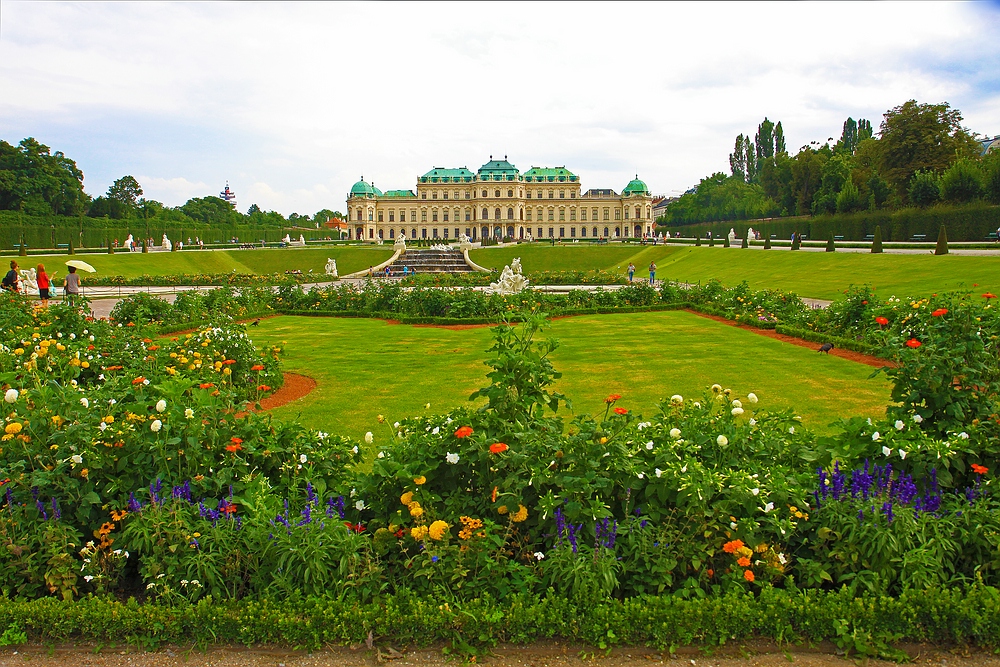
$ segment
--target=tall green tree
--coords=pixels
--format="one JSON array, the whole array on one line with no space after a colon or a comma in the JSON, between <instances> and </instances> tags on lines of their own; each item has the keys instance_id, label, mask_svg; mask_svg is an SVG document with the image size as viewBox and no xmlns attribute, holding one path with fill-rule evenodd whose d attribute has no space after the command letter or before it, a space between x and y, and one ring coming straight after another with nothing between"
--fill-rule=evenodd
<instances>
[{"instance_id":1,"label":"tall green tree","mask_svg":"<svg viewBox=\"0 0 1000 667\"><path fill-rule=\"evenodd\" d=\"M83 190L83 173L74 162L59 151L52 153L49 147L28 136L15 147L5 141L0 141L0 210L18 210L35 215L52 214L74 216L85 211L90 199Z\"/></svg>"},{"instance_id":2,"label":"tall green tree","mask_svg":"<svg viewBox=\"0 0 1000 667\"><path fill-rule=\"evenodd\" d=\"M985 175L979 164L967 158L959 158L942 175L940 181L942 199L954 203L967 203L980 198L985 194Z\"/></svg>"},{"instance_id":3,"label":"tall green tree","mask_svg":"<svg viewBox=\"0 0 1000 667\"><path fill-rule=\"evenodd\" d=\"M922 207L931 205L940 201L940 186L938 176L932 171L918 171L912 176L908 192L908 196L911 203Z\"/></svg>"},{"instance_id":4,"label":"tall green tree","mask_svg":"<svg viewBox=\"0 0 1000 667\"><path fill-rule=\"evenodd\" d=\"M775 125L766 116L763 121L759 124L757 132L755 136L756 156L756 161L759 167L764 160L769 160L773 157L775 152L774 145L774 131Z\"/></svg>"},{"instance_id":5,"label":"tall green tree","mask_svg":"<svg viewBox=\"0 0 1000 667\"><path fill-rule=\"evenodd\" d=\"M871 139L873 136L872 126L870 121L865 119L860 119L858 122L857 133L858 141L859 143L867 139Z\"/></svg>"},{"instance_id":6,"label":"tall green tree","mask_svg":"<svg viewBox=\"0 0 1000 667\"><path fill-rule=\"evenodd\" d=\"M778 155L787 154L786 144L782 125L780 121L776 125L774 131L774 136L775 154Z\"/></svg>"},{"instance_id":7,"label":"tall green tree","mask_svg":"<svg viewBox=\"0 0 1000 667\"><path fill-rule=\"evenodd\" d=\"M746 157L744 145L744 137L741 132L736 139L734 150L729 157L729 161L732 175L745 181L747 178Z\"/></svg>"},{"instance_id":8,"label":"tall green tree","mask_svg":"<svg viewBox=\"0 0 1000 667\"><path fill-rule=\"evenodd\" d=\"M841 137L837 144L837 150L848 154L853 155L856 149L858 142L858 124L853 118L848 117L843 126Z\"/></svg>"},{"instance_id":9,"label":"tall green tree","mask_svg":"<svg viewBox=\"0 0 1000 667\"><path fill-rule=\"evenodd\" d=\"M114 181L107 191L107 198L120 204L125 213L125 217L132 217L139 209L138 198L143 195L143 190L135 178L129 174Z\"/></svg>"},{"instance_id":10,"label":"tall green tree","mask_svg":"<svg viewBox=\"0 0 1000 667\"><path fill-rule=\"evenodd\" d=\"M962 126L962 114L956 109L952 109L948 103L934 104L919 103L912 99L886 112L880 128L880 137L882 161L880 172L896 189L901 196L906 196L912 178L917 171L928 170L940 173L946 169L956 157L977 157L981 148L968 130Z\"/></svg>"}]
</instances>

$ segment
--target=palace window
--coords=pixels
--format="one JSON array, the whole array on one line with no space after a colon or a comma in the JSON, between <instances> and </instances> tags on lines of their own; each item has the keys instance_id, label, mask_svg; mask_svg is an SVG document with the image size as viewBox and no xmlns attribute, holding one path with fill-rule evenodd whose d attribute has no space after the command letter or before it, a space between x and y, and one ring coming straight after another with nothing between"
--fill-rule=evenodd
<instances>
[{"instance_id":1,"label":"palace window","mask_svg":"<svg viewBox=\"0 0 1000 667\"><path fill-rule=\"evenodd\" d=\"M553 222L554 218L554 210L550 208L548 211L548 220Z\"/></svg>"},{"instance_id":2,"label":"palace window","mask_svg":"<svg viewBox=\"0 0 1000 667\"><path fill-rule=\"evenodd\" d=\"M604 227L604 236L607 238L609 235L609 229L608 227Z\"/></svg>"},{"instance_id":3,"label":"palace window","mask_svg":"<svg viewBox=\"0 0 1000 667\"><path fill-rule=\"evenodd\" d=\"M455 228L455 232L454 236L455 238L459 238L460 234L460 230L459 228Z\"/></svg>"},{"instance_id":4,"label":"palace window","mask_svg":"<svg viewBox=\"0 0 1000 667\"><path fill-rule=\"evenodd\" d=\"M637 206L635 208L635 218L638 219L641 217L641 208Z\"/></svg>"},{"instance_id":5,"label":"palace window","mask_svg":"<svg viewBox=\"0 0 1000 667\"><path fill-rule=\"evenodd\" d=\"M598 235L598 229L597 227L593 227L592 234L592 236L597 237Z\"/></svg>"},{"instance_id":6,"label":"palace window","mask_svg":"<svg viewBox=\"0 0 1000 667\"><path fill-rule=\"evenodd\" d=\"M448 200L449 198L449 194L446 190L443 194L443 198L444 200Z\"/></svg>"},{"instance_id":7,"label":"palace window","mask_svg":"<svg viewBox=\"0 0 1000 667\"><path fill-rule=\"evenodd\" d=\"M531 221L532 219L532 213L531 209L527 209L527 221Z\"/></svg>"},{"instance_id":8,"label":"palace window","mask_svg":"<svg viewBox=\"0 0 1000 667\"><path fill-rule=\"evenodd\" d=\"M619 209L615 209L615 219L616 221L621 219L621 210Z\"/></svg>"},{"instance_id":9,"label":"palace window","mask_svg":"<svg viewBox=\"0 0 1000 667\"><path fill-rule=\"evenodd\" d=\"M469 210L467 208L465 211L465 221L468 222L470 221L471 214Z\"/></svg>"},{"instance_id":10,"label":"palace window","mask_svg":"<svg viewBox=\"0 0 1000 667\"><path fill-rule=\"evenodd\" d=\"M495 214L494 219L500 220L501 218L501 211L500 207L495 209Z\"/></svg>"},{"instance_id":11,"label":"palace window","mask_svg":"<svg viewBox=\"0 0 1000 667\"><path fill-rule=\"evenodd\" d=\"M530 199L532 196L532 195L531 191L528 191L525 197Z\"/></svg>"},{"instance_id":12,"label":"palace window","mask_svg":"<svg viewBox=\"0 0 1000 667\"><path fill-rule=\"evenodd\" d=\"M593 207L592 212L592 218L590 218L594 221L598 221L598 209Z\"/></svg>"},{"instance_id":13,"label":"palace window","mask_svg":"<svg viewBox=\"0 0 1000 667\"><path fill-rule=\"evenodd\" d=\"M513 208L508 208L507 215L507 219L510 220L514 220L514 212Z\"/></svg>"},{"instance_id":14,"label":"palace window","mask_svg":"<svg viewBox=\"0 0 1000 667\"><path fill-rule=\"evenodd\" d=\"M389 222L394 222L394 211L390 210L389 213Z\"/></svg>"},{"instance_id":15,"label":"palace window","mask_svg":"<svg viewBox=\"0 0 1000 667\"><path fill-rule=\"evenodd\" d=\"M362 209L358 209L357 212L357 221L362 221L363 219L363 214Z\"/></svg>"},{"instance_id":16,"label":"palace window","mask_svg":"<svg viewBox=\"0 0 1000 667\"><path fill-rule=\"evenodd\" d=\"M416 239L417 237L417 229L415 228L414 227L411 231L411 237L412 239Z\"/></svg>"},{"instance_id":17,"label":"palace window","mask_svg":"<svg viewBox=\"0 0 1000 667\"><path fill-rule=\"evenodd\" d=\"M488 197L488 194L486 190L483 190L482 193L482 197Z\"/></svg>"},{"instance_id":18,"label":"palace window","mask_svg":"<svg viewBox=\"0 0 1000 667\"><path fill-rule=\"evenodd\" d=\"M570 198L575 199L576 197L576 191L571 191L570 194Z\"/></svg>"},{"instance_id":19,"label":"palace window","mask_svg":"<svg viewBox=\"0 0 1000 667\"><path fill-rule=\"evenodd\" d=\"M549 199L553 199L554 197L554 192L553 190L549 190L548 193L548 197Z\"/></svg>"},{"instance_id":20,"label":"palace window","mask_svg":"<svg viewBox=\"0 0 1000 667\"><path fill-rule=\"evenodd\" d=\"M587 219L587 210L586 208L582 208L580 209L581 217L581 221L586 221Z\"/></svg>"},{"instance_id":21,"label":"palace window","mask_svg":"<svg viewBox=\"0 0 1000 667\"><path fill-rule=\"evenodd\" d=\"M379 211L378 214L378 222L383 222L383 211Z\"/></svg>"},{"instance_id":22,"label":"palace window","mask_svg":"<svg viewBox=\"0 0 1000 667\"><path fill-rule=\"evenodd\" d=\"M432 193L432 198L433 200L437 200L438 198L438 194L436 191Z\"/></svg>"},{"instance_id":23,"label":"palace window","mask_svg":"<svg viewBox=\"0 0 1000 667\"><path fill-rule=\"evenodd\" d=\"M559 238L564 238L565 236L565 229L564 227L560 227L559 230Z\"/></svg>"},{"instance_id":24,"label":"palace window","mask_svg":"<svg viewBox=\"0 0 1000 667\"><path fill-rule=\"evenodd\" d=\"M571 227L570 229L570 233L571 237L576 237L576 227Z\"/></svg>"},{"instance_id":25,"label":"palace window","mask_svg":"<svg viewBox=\"0 0 1000 667\"><path fill-rule=\"evenodd\" d=\"M514 197L513 196L513 190L508 190L508 195L507 193L508 198Z\"/></svg>"},{"instance_id":26,"label":"palace window","mask_svg":"<svg viewBox=\"0 0 1000 667\"><path fill-rule=\"evenodd\" d=\"M572 208L570 211L570 221L575 221L577 216L577 212L576 208Z\"/></svg>"},{"instance_id":27,"label":"palace window","mask_svg":"<svg viewBox=\"0 0 1000 667\"><path fill-rule=\"evenodd\" d=\"M422 209L421 214L421 222L427 223L427 211Z\"/></svg>"},{"instance_id":28,"label":"palace window","mask_svg":"<svg viewBox=\"0 0 1000 667\"><path fill-rule=\"evenodd\" d=\"M565 197L565 191L561 191L563 190L559 191L559 197L560 199L564 199Z\"/></svg>"},{"instance_id":29,"label":"palace window","mask_svg":"<svg viewBox=\"0 0 1000 667\"><path fill-rule=\"evenodd\" d=\"M427 200L426 199L426 192L422 192L421 195L421 199Z\"/></svg>"},{"instance_id":30,"label":"palace window","mask_svg":"<svg viewBox=\"0 0 1000 667\"><path fill-rule=\"evenodd\" d=\"M410 214L410 220L411 222L415 222L417 218L416 215L416 210L411 209Z\"/></svg>"},{"instance_id":31,"label":"palace window","mask_svg":"<svg viewBox=\"0 0 1000 667\"><path fill-rule=\"evenodd\" d=\"M443 235L445 239L448 239L449 237L449 230L446 226L443 230Z\"/></svg>"},{"instance_id":32,"label":"palace window","mask_svg":"<svg viewBox=\"0 0 1000 667\"><path fill-rule=\"evenodd\" d=\"M501 197L501 192L498 188L496 191L495 189L495 197L497 198Z\"/></svg>"},{"instance_id":33,"label":"palace window","mask_svg":"<svg viewBox=\"0 0 1000 667\"><path fill-rule=\"evenodd\" d=\"M487 208L483 208L482 211L482 219L485 220L489 219L489 215L488 210Z\"/></svg>"},{"instance_id":34,"label":"palace window","mask_svg":"<svg viewBox=\"0 0 1000 667\"><path fill-rule=\"evenodd\" d=\"M554 236L554 229L553 227L549 227L548 230L548 236L549 238L553 238Z\"/></svg>"},{"instance_id":35,"label":"palace window","mask_svg":"<svg viewBox=\"0 0 1000 667\"><path fill-rule=\"evenodd\" d=\"M565 221L565 209L560 207L559 212L559 221L561 222Z\"/></svg>"},{"instance_id":36,"label":"palace window","mask_svg":"<svg viewBox=\"0 0 1000 667\"><path fill-rule=\"evenodd\" d=\"M537 233L538 238L543 238L543 229L542 227L538 227L537 229L538 235Z\"/></svg>"},{"instance_id":37,"label":"palace window","mask_svg":"<svg viewBox=\"0 0 1000 667\"><path fill-rule=\"evenodd\" d=\"M406 214L405 210L401 210L400 215L400 222L405 222L406 220Z\"/></svg>"},{"instance_id":38,"label":"palace window","mask_svg":"<svg viewBox=\"0 0 1000 667\"><path fill-rule=\"evenodd\" d=\"M368 213L368 221L373 221L373 211L369 210Z\"/></svg>"},{"instance_id":39,"label":"palace window","mask_svg":"<svg viewBox=\"0 0 1000 667\"><path fill-rule=\"evenodd\" d=\"M584 225L584 227L581 227L581 237L586 237L587 235L587 229Z\"/></svg>"},{"instance_id":40,"label":"palace window","mask_svg":"<svg viewBox=\"0 0 1000 667\"><path fill-rule=\"evenodd\" d=\"M433 238L436 239L438 238L438 230L439 229L435 228L433 230Z\"/></svg>"},{"instance_id":41,"label":"palace window","mask_svg":"<svg viewBox=\"0 0 1000 667\"><path fill-rule=\"evenodd\" d=\"M606 221L610 219L610 208L604 208L603 211L603 219Z\"/></svg>"},{"instance_id":42,"label":"palace window","mask_svg":"<svg viewBox=\"0 0 1000 667\"><path fill-rule=\"evenodd\" d=\"M449 220L449 213L446 209L444 212L443 210L443 220L444 222L448 222Z\"/></svg>"},{"instance_id":43,"label":"palace window","mask_svg":"<svg viewBox=\"0 0 1000 667\"><path fill-rule=\"evenodd\" d=\"M438 213L437 211L433 211L432 214L432 222L437 222L438 220Z\"/></svg>"},{"instance_id":44,"label":"palace window","mask_svg":"<svg viewBox=\"0 0 1000 667\"><path fill-rule=\"evenodd\" d=\"M629 210L630 209L626 208L624 210L624 217L626 220L629 219Z\"/></svg>"},{"instance_id":45,"label":"palace window","mask_svg":"<svg viewBox=\"0 0 1000 667\"><path fill-rule=\"evenodd\" d=\"M427 231L426 227L422 228L421 229L421 237L424 239L428 238L427 237Z\"/></svg>"},{"instance_id":46,"label":"palace window","mask_svg":"<svg viewBox=\"0 0 1000 667\"><path fill-rule=\"evenodd\" d=\"M368 231L369 233L369 237L370 239L374 237L374 231L373 229L369 229Z\"/></svg>"}]
</instances>

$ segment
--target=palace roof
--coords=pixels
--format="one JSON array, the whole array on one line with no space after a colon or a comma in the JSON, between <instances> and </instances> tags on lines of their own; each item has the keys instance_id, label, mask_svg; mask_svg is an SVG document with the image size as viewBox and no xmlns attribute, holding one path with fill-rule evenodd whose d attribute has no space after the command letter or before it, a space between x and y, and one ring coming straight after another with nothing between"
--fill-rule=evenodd
<instances>
[{"instance_id":1,"label":"palace roof","mask_svg":"<svg viewBox=\"0 0 1000 667\"><path fill-rule=\"evenodd\" d=\"M530 182L578 182L578 177L563 166L550 168L548 167L534 167L534 166L524 174L525 181Z\"/></svg>"},{"instance_id":2,"label":"palace roof","mask_svg":"<svg viewBox=\"0 0 1000 667\"><path fill-rule=\"evenodd\" d=\"M382 192L371 184L365 181L362 176L362 179L355 183L352 187L349 196L382 196Z\"/></svg>"},{"instance_id":3,"label":"palace roof","mask_svg":"<svg viewBox=\"0 0 1000 667\"><path fill-rule=\"evenodd\" d=\"M455 168L445 168L435 167L419 178L419 182L424 183L452 183L471 182L475 179L475 175L467 167Z\"/></svg>"},{"instance_id":4,"label":"palace roof","mask_svg":"<svg viewBox=\"0 0 1000 667\"><path fill-rule=\"evenodd\" d=\"M389 198L416 198L416 196L412 190L387 190L382 196Z\"/></svg>"},{"instance_id":5,"label":"palace roof","mask_svg":"<svg viewBox=\"0 0 1000 667\"><path fill-rule=\"evenodd\" d=\"M644 195L649 195L649 190L646 184L636 176L625 188L622 193L623 196L627 196L635 194Z\"/></svg>"},{"instance_id":6,"label":"palace roof","mask_svg":"<svg viewBox=\"0 0 1000 667\"><path fill-rule=\"evenodd\" d=\"M490 161L483 165L478 171L479 180L491 180L510 181L517 180L519 173L515 166L508 162L506 158L502 160L493 160L491 155Z\"/></svg>"}]
</instances>

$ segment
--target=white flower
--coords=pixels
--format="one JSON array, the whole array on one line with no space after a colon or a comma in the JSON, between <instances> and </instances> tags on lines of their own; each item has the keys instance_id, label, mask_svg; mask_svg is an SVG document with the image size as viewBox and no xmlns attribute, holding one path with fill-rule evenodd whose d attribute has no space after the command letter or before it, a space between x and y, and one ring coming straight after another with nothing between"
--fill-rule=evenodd
<instances>
[{"instance_id":1,"label":"white flower","mask_svg":"<svg viewBox=\"0 0 1000 667\"><path fill-rule=\"evenodd\" d=\"M873 441L878 441L881 437L879 432L875 431L872 435L871 437Z\"/></svg>"},{"instance_id":2,"label":"white flower","mask_svg":"<svg viewBox=\"0 0 1000 667\"><path fill-rule=\"evenodd\" d=\"M681 405L683 402L683 397L680 395L673 395L670 400L672 404L677 405Z\"/></svg>"},{"instance_id":3,"label":"white flower","mask_svg":"<svg viewBox=\"0 0 1000 667\"><path fill-rule=\"evenodd\" d=\"M545 554L544 553L539 551L534 553L534 557L539 561L545 558Z\"/></svg>"},{"instance_id":4,"label":"white flower","mask_svg":"<svg viewBox=\"0 0 1000 667\"><path fill-rule=\"evenodd\" d=\"M459 462L460 458L459 454L455 453L447 452L446 457L446 461L450 464L456 464Z\"/></svg>"},{"instance_id":5,"label":"white flower","mask_svg":"<svg viewBox=\"0 0 1000 667\"><path fill-rule=\"evenodd\" d=\"M670 429L669 434L672 438L676 439L680 438L681 434L681 430L675 427L675 428Z\"/></svg>"},{"instance_id":6,"label":"white flower","mask_svg":"<svg viewBox=\"0 0 1000 667\"><path fill-rule=\"evenodd\" d=\"M887 457L891 455L891 451L893 451L887 446L883 446L882 449L883 454Z\"/></svg>"},{"instance_id":7,"label":"white flower","mask_svg":"<svg viewBox=\"0 0 1000 667\"><path fill-rule=\"evenodd\" d=\"M162 427L162 423L159 419L155 419L150 425L150 430L153 432L159 432Z\"/></svg>"},{"instance_id":8,"label":"white flower","mask_svg":"<svg viewBox=\"0 0 1000 667\"><path fill-rule=\"evenodd\" d=\"M425 405L425 409L430 409L431 405L430 403L426 403Z\"/></svg>"},{"instance_id":9,"label":"white flower","mask_svg":"<svg viewBox=\"0 0 1000 667\"><path fill-rule=\"evenodd\" d=\"M654 446L654 445L653 441L648 441L645 446L647 450L653 450Z\"/></svg>"},{"instance_id":10,"label":"white flower","mask_svg":"<svg viewBox=\"0 0 1000 667\"><path fill-rule=\"evenodd\" d=\"M362 500L357 500L355 504L355 508L359 511L361 511L365 509L365 502Z\"/></svg>"},{"instance_id":11,"label":"white flower","mask_svg":"<svg viewBox=\"0 0 1000 667\"><path fill-rule=\"evenodd\" d=\"M735 399L732 401L732 405L736 408L742 408L742 403L739 399Z\"/></svg>"},{"instance_id":12,"label":"white flower","mask_svg":"<svg viewBox=\"0 0 1000 667\"><path fill-rule=\"evenodd\" d=\"M117 400L113 398L108 400L109 405L115 405L117 402Z\"/></svg>"},{"instance_id":13,"label":"white flower","mask_svg":"<svg viewBox=\"0 0 1000 667\"><path fill-rule=\"evenodd\" d=\"M12 388L7 390L4 396L5 402L11 404L17 401L19 396L18 390Z\"/></svg>"},{"instance_id":14,"label":"white flower","mask_svg":"<svg viewBox=\"0 0 1000 667\"><path fill-rule=\"evenodd\" d=\"M790 435L795 433L795 427L789 427L788 431Z\"/></svg>"},{"instance_id":15,"label":"white flower","mask_svg":"<svg viewBox=\"0 0 1000 667\"><path fill-rule=\"evenodd\" d=\"M921 415L916 413L913 417L913 421L916 423L922 423L923 419Z\"/></svg>"},{"instance_id":16,"label":"white flower","mask_svg":"<svg viewBox=\"0 0 1000 667\"><path fill-rule=\"evenodd\" d=\"M70 460L75 464L81 464L83 463L83 459L81 455L77 454L70 456Z\"/></svg>"},{"instance_id":17,"label":"white flower","mask_svg":"<svg viewBox=\"0 0 1000 667\"><path fill-rule=\"evenodd\" d=\"M700 402L699 401L695 401L694 400L693 405L696 408L700 408L701 406Z\"/></svg>"},{"instance_id":18,"label":"white flower","mask_svg":"<svg viewBox=\"0 0 1000 667\"><path fill-rule=\"evenodd\" d=\"M359 453L359 449L357 445L356 445L352 448L352 452L355 454L357 454Z\"/></svg>"},{"instance_id":19,"label":"white flower","mask_svg":"<svg viewBox=\"0 0 1000 667\"><path fill-rule=\"evenodd\" d=\"M721 385L717 384L713 384L711 387L711 391L714 393L718 393L722 391L722 389Z\"/></svg>"},{"instance_id":20,"label":"white flower","mask_svg":"<svg viewBox=\"0 0 1000 667\"><path fill-rule=\"evenodd\" d=\"M739 416L743 414L744 410L740 407L736 407L732 408L731 413L734 416Z\"/></svg>"},{"instance_id":21,"label":"white flower","mask_svg":"<svg viewBox=\"0 0 1000 667\"><path fill-rule=\"evenodd\" d=\"M147 584L146 589L147 590L154 588L155 584L155 583L150 582L152 583ZM120 324L119 326L121 326Z\"/></svg>"},{"instance_id":22,"label":"white flower","mask_svg":"<svg viewBox=\"0 0 1000 667\"><path fill-rule=\"evenodd\" d=\"M438 427L434 427L432 431L431 430L432 434L436 435L440 432L440 428Z\"/></svg>"},{"instance_id":23,"label":"white flower","mask_svg":"<svg viewBox=\"0 0 1000 667\"><path fill-rule=\"evenodd\" d=\"M747 398L752 404L756 404L759 400L755 393L750 392L747 396Z\"/></svg>"},{"instance_id":24,"label":"white flower","mask_svg":"<svg viewBox=\"0 0 1000 667\"><path fill-rule=\"evenodd\" d=\"M89 341L93 342L95 341L95 337L92 335L89 336Z\"/></svg>"},{"instance_id":25,"label":"white flower","mask_svg":"<svg viewBox=\"0 0 1000 667\"><path fill-rule=\"evenodd\" d=\"M306 454L301 454L299 458L300 463L305 463L309 460Z\"/></svg>"},{"instance_id":26,"label":"white flower","mask_svg":"<svg viewBox=\"0 0 1000 667\"><path fill-rule=\"evenodd\" d=\"M84 578L87 583L88 581L88 583L94 579L95 578L91 575L86 575Z\"/></svg>"},{"instance_id":27,"label":"white flower","mask_svg":"<svg viewBox=\"0 0 1000 667\"><path fill-rule=\"evenodd\" d=\"M385 452L383 451L379 451L377 456L380 460L381 459L385 458Z\"/></svg>"},{"instance_id":28,"label":"white flower","mask_svg":"<svg viewBox=\"0 0 1000 667\"><path fill-rule=\"evenodd\" d=\"M82 397L80 400L80 404L85 408L89 408L89 399L86 397Z\"/></svg>"},{"instance_id":29,"label":"white flower","mask_svg":"<svg viewBox=\"0 0 1000 667\"><path fill-rule=\"evenodd\" d=\"M98 427L102 432L106 430L108 427L106 423L102 421L99 425L99 427Z\"/></svg>"},{"instance_id":30,"label":"white flower","mask_svg":"<svg viewBox=\"0 0 1000 667\"><path fill-rule=\"evenodd\" d=\"M786 556L782 553L778 553L778 558L781 564L787 564L787 560Z\"/></svg>"},{"instance_id":31,"label":"white flower","mask_svg":"<svg viewBox=\"0 0 1000 667\"><path fill-rule=\"evenodd\" d=\"M373 433L369 431L365 433L364 439L367 444L372 444L373 442Z\"/></svg>"},{"instance_id":32,"label":"white flower","mask_svg":"<svg viewBox=\"0 0 1000 667\"><path fill-rule=\"evenodd\" d=\"M718 445L720 446L724 446L728 445L728 441L729 442L727 437L723 435L719 435L716 440Z\"/></svg>"},{"instance_id":33,"label":"white flower","mask_svg":"<svg viewBox=\"0 0 1000 667\"><path fill-rule=\"evenodd\" d=\"M99 374L98 379L102 381L106 380L105 379L105 375L102 373L103 374Z\"/></svg>"},{"instance_id":34,"label":"white flower","mask_svg":"<svg viewBox=\"0 0 1000 667\"><path fill-rule=\"evenodd\" d=\"M191 580L190 583L191 585L201 587L201 585L199 581L197 580Z\"/></svg>"},{"instance_id":35,"label":"white flower","mask_svg":"<svg viewBox=\"0 0 1000 667\"><path fill-rule=\"evenodd\" d=\"M122 550L121 549L117 549L113 551L114 556L115 555L120 555L122 554Z\"/></svg>"},{"instance_id":36,"label":"white flower","mask_svg":"<svg viewBox=\"0 0 1000 667\"><path fill-rule=\"evenodd\" d=\"M76 336L76 334L75 333L71 333L70 332L69 337L71 340L75 340Z\"/></svg>"},{"instance_id":37,"label":"white flower","mask_svg":"<svg viewBox=\"0 0 1000 667\"><path fill-rule=\"evenodd\" d=\"M899 449L898 452L900 456L901 459L905 459L907 453L905 450L901 449Z\"/></svg>"},{"instance_id":38,"label":"white flower","mask_svg":"<svg viewBox=\"0 0 1000 667\"><path fill-rule=\"evenodd\" d=\"M963 431L958 434L958 437L962 439L967 440L969 439L969 434Z\"/></svg>"},{"instance_id":39,"label":"white flower","mask_svg":"<svg viewBox=\"0 0 1000 667\"><path fill-rule=\"evenodd\" d=\"M767 513L773 510L775 506L773 502L770 502L766 503L763 509L764 512Z\"/></svg>"},{"instance_id":40,"label":"white flower","mask_svg":"<svg viewBox=\"0 0 1000 667\"><path fill-rule=\"evenodd\" d=\"M655 476L659 479L662 475L662 470L658 468L655 468L654 471Z\"/></svg>"},{"instance_id":41,"label":"white flower","mask_svg":"<svg viewBox=\"0 0 1000 667\"><path fill-rule=\"evenodd\" d=\"M901 420L896 420L894 426L898 431L902 431L904 428L904 422Z\"/></svg>"},{"instance_id":42,"label":"white flower","mask_svg":"<svg viewBox=\"0 0 1000 667\"><path fill-rule=\"evenodd\" d=\"M151 382L147 379L144 379L143 381L143 385L149 385L150 383Z\"/></svg>"},{"instance_id":43,"label":"white flower","mask_svg":"<svg viewBox=\"0 0 1000 667\"><path fill-rule=\"evenodd\" d=\"M155 408L158 413L164 412L167 406L166 400L162 399L156 403Z\"/></svg>"},{"instance_id":44,"label":"white flower","mask_svg":"<svg viewBox=\"0 0 1000 667\"><path fill-rule=\"evenodd\" d=\"M398 429L400 425L400 421L399 423L398 421L393 424L394 428Z\"/></svg>"},{"instance_id":45,"label":"white flower","mask_svg":"<svg viewBox=\"0 0 1000 667\"><path fill-rule=\"evenodd\" d=\"M194 414L194 410L190 408L186 408L184 414L185 418L189 419L193 418Z\"/></svg>"},{"instance_id":46,"label":"white flower","mask_svg":"<svg viewBox=\"0 0 1000 667\"><path fill-rule=\"evenodd\" d=\"M736 522L730 522L730 525L731 529L735 530L737 527L738 526Z\"/></svg>"},{"instance_id":47,"label":"white flower","mask_svg":"<svg viewBox=\"0 0 1000 667\"><path fill-rule=\"evenodd\" d=\"M755 496L759 495L760 489L758 488L753 488L752 490L751 488L751 493Z\"/></svg>"},{"instance_id":48,"label":"white flower","mask_svg":"<svg viewBox=\"0 0 1000 667\"><path fill-rule=\"evenodd\" d=\"M754 426L757 424L757 420L753 418L750 418L749 423L749 425Z\"/></svg>"},{"instance_id":49,"label":"white flower","mask_svg":"<svg viewBox=\"0 0 1000 667\"><path fill-rule=\"evenodd\" d=\"M186 586L190 583L189 582L187 579L183 579L180 581L181 585Z\"/></svg>"},{"instance_id":50,"label":"white flower","mask_svg":"<svg viewBox=\"0 0 1000 667\"><path fill-rule=\"evenodd\" d=\"M640 479L644 479L644 473L640 472L641 473L637 473L637 477Z\"/></svg>"},{"instance_id":51,"label":"white flower","mask_svg":"<svg viewBox=\"0 0 1000 667\"><path fill-rule=\"evenodd\" d=\"M683 467L682 465L681 471L682 473L686 473L687 471L687 467L686 463Z\"/></svg>"}]
</instances>

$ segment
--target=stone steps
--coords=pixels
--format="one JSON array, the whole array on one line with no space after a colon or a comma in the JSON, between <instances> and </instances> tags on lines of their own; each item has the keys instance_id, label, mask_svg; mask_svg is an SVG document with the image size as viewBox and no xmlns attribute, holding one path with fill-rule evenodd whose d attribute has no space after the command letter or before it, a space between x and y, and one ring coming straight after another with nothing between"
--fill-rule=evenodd
<instances>
[{"instance_id":1,"label":"stone steps","mask_svg":"<svg viewBox=\"0 0 1000 667\"><path fill-rule=\"evenodd\" d=\"M404 266L417 273L459 273L470 272L471 268L466 264L463 253L457 250L448 251L408 249L394 262L389 266L393 275L401 275Z\"/></svg>"}]
</instances>

